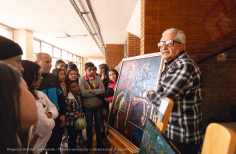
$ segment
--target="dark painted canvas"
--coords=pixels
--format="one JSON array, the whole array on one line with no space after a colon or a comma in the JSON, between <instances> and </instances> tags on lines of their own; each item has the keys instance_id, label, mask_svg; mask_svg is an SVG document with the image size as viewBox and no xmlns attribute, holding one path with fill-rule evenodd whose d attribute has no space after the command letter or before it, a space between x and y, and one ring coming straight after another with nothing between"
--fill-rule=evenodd
<instances>
[{"instance_id":1,"label":"dark painted canvas","mask_svg":"<svg viewBox=\"0 0 236 154\"><path fill-rule=\"evenodd\" d=\"M144 128L144 133L141 144L139 152L139 154L173 154L178 153L172 145L163 137L158 129L154 123L149 119L148 119L146 123L145 130Z\"/></svg>"},{"instance_id":2,"label":"dark painted canvas","mask_svg":"<svg viewBox=\"0 0 236 154\"><path fill-rule=\"evenodd\" d=\"M152 105L146 96L146 93L150 90L156 90L158 82L160 72L162 68L162 62L160 54L154 53L156 54L148 54L131 58L127 58L122 61L122 65L119 74L119 78L117 82L117 86L115 91L112 108L109 116L108 125L111 129L113 129L124 137L128 141L132 144L139 148L142 140L143 132L147 119L149 119L151 115Z\"/></svg>"}]
</instances>

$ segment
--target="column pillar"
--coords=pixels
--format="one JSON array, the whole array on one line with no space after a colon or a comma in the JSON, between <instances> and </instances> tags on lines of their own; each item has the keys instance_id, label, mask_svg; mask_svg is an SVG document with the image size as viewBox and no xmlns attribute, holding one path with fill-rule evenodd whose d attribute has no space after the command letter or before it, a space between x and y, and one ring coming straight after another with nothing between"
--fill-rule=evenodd
<instances>
[{"instance_id":1,"label":"column pillar","mask_svg":"<svg viewBox=\"0 0 236 154\"><path fill-rule=\"evenodd\" d=\"M106 56L105 54L106 59L106 63L110 68L114 68L116 66L121 62L124 57L124 44L106 44Z\"/></svg>"},{"instance_id":2,"label":"column pillar","mask_svg":"<svg viewBox=\"0 0 236 154\"><path fill-rule=\"evenodd\" d=\"M21 30L14 30L14 35L13 40L20 45L23 51L22 59L30 60L32 61L34 60L33 43L33 33L29 31L24 29L19 29Z\"/></svg>"},{"instance_id":3,"label":"column pillar","mask_svg":"<svg viewBox=\"0 0 236 154\"><path fill-rule=\"evenodd\" d=\"M140 55L140 38L136 36L131 33L128 32L127 37L127 51L128 57L131 57Z\"/></svg>"}]
</instances>

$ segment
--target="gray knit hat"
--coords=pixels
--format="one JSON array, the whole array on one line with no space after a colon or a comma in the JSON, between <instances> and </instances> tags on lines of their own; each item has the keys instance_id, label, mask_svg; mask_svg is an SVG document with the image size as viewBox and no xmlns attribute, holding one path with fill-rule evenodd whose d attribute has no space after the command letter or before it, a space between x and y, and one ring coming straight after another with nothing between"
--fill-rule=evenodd
<instances>
[{"instance_id":1,"label":"gray knit hat","mask_svg":"<svg viewBox=\"0 0 236 154\"><path fill-rule=\"evenodd\" d=\"M22 49L21 48L18 44L11 40L0 35L0 60L3 60L8 59L15 56L22 55L23 53Z\"/></svg>"}]
</instances>

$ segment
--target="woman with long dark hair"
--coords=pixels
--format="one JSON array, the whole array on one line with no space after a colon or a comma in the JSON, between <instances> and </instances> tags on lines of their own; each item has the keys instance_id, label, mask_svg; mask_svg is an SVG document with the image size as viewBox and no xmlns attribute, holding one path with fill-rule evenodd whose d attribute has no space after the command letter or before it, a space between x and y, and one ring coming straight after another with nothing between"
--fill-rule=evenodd
<instances>
[{"instance_id":1,"label":"woman with long dark hair","mask_svg":"<svg viewBox=\"0 0 236 154\"><path fill-rule=\"evenodd\" d=\"M63 69L59 68L56 68L52 70L52 74L56 76L58 80L63 91L64 96L66 97L67 95L67 90L65 80L66 75L65 77L65 71Z\"/></svg>"},{"instance_id":2,"label":"woman with long dark hair","mask_svg":"<svg viewBox=\"0 0 236 154\"><path fill-rule=\"evenodd\" d=\"M0 61L0 77L1 75L0 82L0 117L1 121L0 130L0 140L2 141L0 145L0 153L5 153L12 152L20 154L20 153L24 153L27 151L23 151L23 148L26 148L26 140L22 132L28 131L29 127L33 124L37 122L37 110L34 98L31 93L27 90L27 86L25 82L21 77L21 73L14 68Z\"/></svg>"},{"instance_id":3,"label":"woman with long dark hair","mask_svg":"<svg viewBox=\"0 0 236 154\"><path fill-rule=\"evenodd\" d=\"M21 62L24 69L23 73L23 77L25 80L28 86L29 91L32 93L35 99L34 104L36 101L38 112L38 120L37 124L36 129L33 133L31 138L30 147L34 149L34 154L39 154L45 147L52 133L52 129L53 129L55 125L54 120L58 115L58 112L55 105L51 102L47 96L47 95L40 91L37 91L35 88L39 86L43 78L42 78L40 70L40 66L36 63L26 60L22 60Z\"/></svg>"}]
</instances>

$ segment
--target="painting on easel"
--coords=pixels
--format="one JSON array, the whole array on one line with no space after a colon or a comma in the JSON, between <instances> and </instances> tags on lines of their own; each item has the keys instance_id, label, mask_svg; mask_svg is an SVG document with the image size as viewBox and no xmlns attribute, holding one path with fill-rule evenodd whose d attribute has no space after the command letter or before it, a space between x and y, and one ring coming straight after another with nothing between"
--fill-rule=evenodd
<instances>
[{"instance_id":1,"label":"painting on easel","mask_svg":"<svg viewBox=\"0 0 236 154\"><path fill-rule=\"evenodd\" d=\"M178 154L179 152L174 145L163 136L162 136L161 132L153 122L149 119L148 118L144 131L144 133L141 146L140 147L139 154L158 154L156 153L165 154Z\"/></svg>"},{"instance_id":2,"label":"painting on easel","mask_svg":"<svg viewBox=\"0 0 236 154\"><path fill-rule=\"evenodd\" d=\"M112 108L109 116L108 125L110 128L114 130L121 135L128 141L135 146L139 148L141 143L146 122L151 116L152 104L148 99L146 95L149 90L155 90L157 87L160 73L162 69L163 63L161 57L159 53L149 54L123 59L121 67L114 96Z\"/></svg>"}]
</instances>

